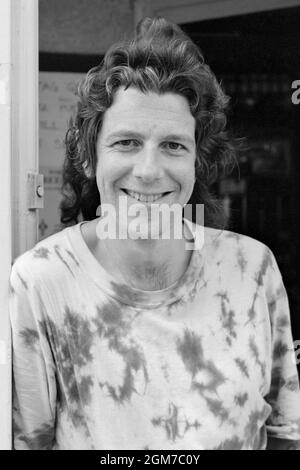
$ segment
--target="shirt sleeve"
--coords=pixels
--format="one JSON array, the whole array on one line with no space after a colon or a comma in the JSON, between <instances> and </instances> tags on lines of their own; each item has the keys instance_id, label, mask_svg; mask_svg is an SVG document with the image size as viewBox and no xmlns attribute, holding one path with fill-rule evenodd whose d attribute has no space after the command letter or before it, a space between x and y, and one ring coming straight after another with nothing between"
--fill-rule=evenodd
<instances>
[{"instance_id":1,"label":"shirt sleeve","mask_svg":"<svg viewBox=\"0 0 300 470\"><path fill-rule=\"evenodd\" d=\"M46 331L41 291L34 280L34 276L29 275L22 262L17 261L13 267L10 280L10 315L12 334L13 381L13 448L17 450L49 450L53 448L55 437L55 418L56 396L55 368Z\"/></svg>"},{"instance_id":2,"label":"shirt sleeve","mask_svg":"<svg viewBox=\"0 0 300 470\"><path fill-rule=\"evenodd\" d=\"M291 329L289 306L287 295L277 263L272 252L270 252L267 273L267 294L272 336L271 346L272 362L269 394L265 398L272 408L271 413L267 421L267 430L268 436L283 439L300 440L300 401L299 380L296 363L296 358Z\"/></svg>"}]
</instances>

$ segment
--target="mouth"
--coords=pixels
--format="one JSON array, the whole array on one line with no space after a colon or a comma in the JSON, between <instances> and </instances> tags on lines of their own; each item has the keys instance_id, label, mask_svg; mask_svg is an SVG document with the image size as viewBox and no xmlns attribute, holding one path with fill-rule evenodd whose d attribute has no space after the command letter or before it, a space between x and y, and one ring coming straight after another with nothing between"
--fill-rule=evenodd
<instances>
[{"instance_id":1,"label":"mouth","mask_svg":"<svg viewBox=\"0 0 300 470\"><path fill-rule=\"evenodd\" d=\"M152 203L168 195L174 191L168 191L166 192L149 194L141 193L133 191L123 188L121 188L121 192L122 191L128 196L129 196L137 201L145 203Z\"/></svg>"}]
</instances>

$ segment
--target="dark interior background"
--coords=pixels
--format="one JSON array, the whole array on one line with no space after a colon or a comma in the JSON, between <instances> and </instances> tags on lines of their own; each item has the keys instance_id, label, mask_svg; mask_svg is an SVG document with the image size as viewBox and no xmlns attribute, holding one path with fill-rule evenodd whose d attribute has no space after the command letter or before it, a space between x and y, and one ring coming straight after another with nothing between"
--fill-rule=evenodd
<instances>
[{"instance_id":1,"label":"dark interior background","mask_svg":"<svg viewBox=\"0 0 300 470\"><path fill-rule=\"evenodd\" d=\"M217 192L227 199L231 209L230 229L257 238L268 245L276 256L290 300L293 335L295 340L300 339L300 225L299 221L300 197L300 106L292 103L292 82L300 79L300 8L297 7L180 25L200 47L206 60L231 98L229 125L238 137L247 137L246 144L247 149L239 158L239 168L216 188Z\"/></svg>"}]
</instances>

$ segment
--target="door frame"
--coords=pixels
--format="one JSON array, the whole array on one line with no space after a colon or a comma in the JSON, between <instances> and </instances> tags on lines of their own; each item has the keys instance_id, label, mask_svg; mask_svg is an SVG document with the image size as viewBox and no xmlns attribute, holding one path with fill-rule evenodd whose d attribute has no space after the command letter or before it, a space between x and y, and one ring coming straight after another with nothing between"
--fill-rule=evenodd
<instances>
[{"instance_id":1,"label":"door frame","mask_svg":"<svg viewBox=\"0 0 300 470\"><path fill-rule=\"evenodd\" d=\"M11 266L16 257L34 245L37 240L37 229L38 221L37 210L28 210L28 193L27 176L29 172L37 173L38 169L38 0L1 0L0 5L0 145L1 167L0 202L1 229L0 234L0 383L0 450L8 450L12 448L11 389L11 338L8 306L9 298L9 281Z\"/></svg>"}]
</instances>

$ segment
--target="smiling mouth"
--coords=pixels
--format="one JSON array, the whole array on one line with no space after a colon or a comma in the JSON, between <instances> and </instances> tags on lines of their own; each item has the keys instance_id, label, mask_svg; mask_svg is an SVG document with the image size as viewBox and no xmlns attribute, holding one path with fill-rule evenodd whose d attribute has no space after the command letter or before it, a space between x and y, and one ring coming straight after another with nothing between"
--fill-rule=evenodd
<instances>
[{"instance_id":1,"label":"smiling mouth","mask_svg":"<svg viewBox=\"0 0 300 470\"><path fill-rule=\"evenodd\" d=\"M129 190L122 188L122 191L127 195L128 195L138 201L146 203L152 203L165 196L171 193L173 191L161 192L163 193L148 194L140 193Z\"/></svg>"}]
</instances>

